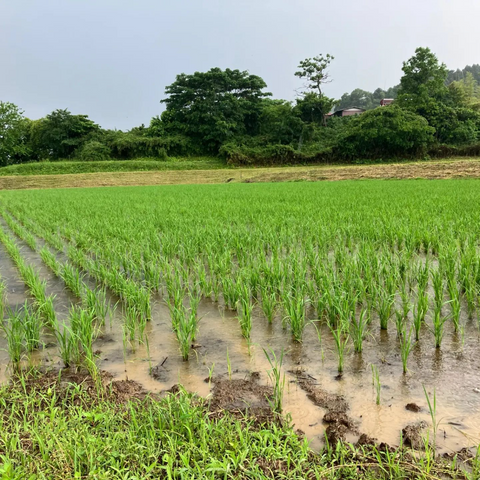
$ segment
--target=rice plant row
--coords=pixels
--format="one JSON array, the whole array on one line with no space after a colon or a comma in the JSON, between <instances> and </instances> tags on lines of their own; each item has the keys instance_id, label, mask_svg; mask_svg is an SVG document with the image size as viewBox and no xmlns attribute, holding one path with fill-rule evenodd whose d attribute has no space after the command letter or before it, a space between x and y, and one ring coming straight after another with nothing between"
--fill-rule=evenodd
<instances>
[{"instance_id":1,"label":"rice plant row","mask_svg":"<svg viewBox=\"0 0 480 480\"><path fill-rule=\"evenodd\" d=\"M447 325L460 335L464 328L464 311L474 320L478 310L480 279L478 194L473 183L377 182L339 184L192 186L165 188L112 189L107 191L41 192L4 192L2 200L9 215L56 249L64 251L73 265L89 273L121 297L131 309L147 319L150 315L151 294L160 295L170 308L173 328L181 344L190 345L195 330L190 319L190 291L223 304L225 308L236 311L241 334L249 340L256 315L262 315L268 323L279 321L295 342L303 341L305 329L324 323L331 332L339 355L339 370L344 369L340 356L351 347L360 353L371 329L397 329L398 346L406 366L412 343L427 335L435 347L441 348Z\"/></svg>"}]
</instances>

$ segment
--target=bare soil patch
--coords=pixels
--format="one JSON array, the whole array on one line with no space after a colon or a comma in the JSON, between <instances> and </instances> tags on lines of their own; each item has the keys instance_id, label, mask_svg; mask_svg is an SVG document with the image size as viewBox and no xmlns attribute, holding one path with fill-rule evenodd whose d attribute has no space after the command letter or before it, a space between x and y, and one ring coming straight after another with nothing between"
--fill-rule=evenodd
<instances>
[{"instance_id":1,"label":"bare soil patch","mask_svg":"<svg viewBox=\"0 0 480 480\"><path fill-rule=\"evenodd\" d=\"M213 415L223 415L225 411L239 418L246 416L253 417L258 421L265 421L272 420L274 417L270 404L273 393L272 387L259 384L257 376L253 375L247 379L213 379L212 399L210 403L210 410Z\"/></svg>"},{"instance_id":2,"label":"bare soil patch","mask_svg":"<svg viewBox=\"0 0 480 480\"><path fill-rule=\"evenodd\" d=\"M71 400L72 405L93 405L101 399L103 400L107 399L113 403L121 405L133 399L142 400L149 394L139 383L132 380L112 380L112 375L105 371L101 371L99 380L104 387L100 393L93 378L86 372L65 368L59 371L57 370L50 370L43 372L37 372L33 375L23 377L22 381L14 377L12 379L10 388L17 389L22 385L26 394L37 393L48 398L53 386L55 388L57 404L60 404L64 399ZM81 386L81 395L72 395L71 384Z\"/></svg>"}]
</instances>

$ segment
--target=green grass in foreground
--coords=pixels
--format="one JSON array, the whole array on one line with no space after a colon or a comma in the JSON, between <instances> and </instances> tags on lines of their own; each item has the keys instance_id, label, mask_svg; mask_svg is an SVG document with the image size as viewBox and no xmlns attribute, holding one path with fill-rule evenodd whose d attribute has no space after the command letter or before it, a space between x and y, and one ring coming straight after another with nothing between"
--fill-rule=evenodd
<instances>
[{"instance_id":1,"label":"green grass in foreground","mask_svg":"<svg viewBox=\"0 0 480 480\"><path fill-rule=\"evenodd\" d=\"M194 169L203 170L223 168L227 168L225 161L219 158L213 157L192 157L190 158L170 158L166 160L145 159L125 160L89 161L66 161L44 162L36 162L9 166L0 168L0 176L23 175L43 175L109 172L155 171L174 170L192 170Z\"/></svg>"},{"instance_id":2,"label":"green grass in foreground","mask_svg":"<svg viewBox=\"0 0 480 480\"><path fill-rule=\"evenodd\" d=\"M318 454L311 452L306 441L296 435L293 429L284 422L261 424L252 419L237 420L229 416L209 416L206 402L182 391L159 400L152 399L119 401L114 389L97 390L91 382L83 380L78 384L59 384L51 376L42 381L21 378L12 386L4 386L0 391L0 476L3 480L92 478L97 479L264 479L268 478L309 479L347 479L436 478L446 472L459 478L478 478L479 460L470 464L471 473L466 474L456 471L455 464L441 464L434 461L433 451L429 449L416 459L403 448L391 453L371 447L362 448L339 444L335 447L327 447Z\"/></svg>"}]
</instances>

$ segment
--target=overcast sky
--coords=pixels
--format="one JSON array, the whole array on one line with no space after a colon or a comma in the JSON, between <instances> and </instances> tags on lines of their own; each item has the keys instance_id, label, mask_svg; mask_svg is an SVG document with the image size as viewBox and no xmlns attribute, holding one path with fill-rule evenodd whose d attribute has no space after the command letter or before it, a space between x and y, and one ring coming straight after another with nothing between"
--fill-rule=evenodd
<instances>
[{"instance_id":1,"label":"overcast sky","mask_svg":"<svg viewBox=\"0 0 480 480\"><path fill-rule=\"evenodd\" d=\"M15 102L32 119L39 118L58 108L67 108L73 113L84 113L105 128L128 129L142 123L148 124L151 117L161 113L165 86L173 82L176 74L207 70L212 67L237 68L263 77L274 97L293 100L300 81L293 76L299 61L323 52L336 56L330 70L333 80L324 93L336 98L356 88L371 90L392 86L400 80L402 62L410 57L417 46L429 46L450 69L462 68L467 64L480 63L480 0L134 0L0 0L0 100Z\"/></svg>"}]
</instances>

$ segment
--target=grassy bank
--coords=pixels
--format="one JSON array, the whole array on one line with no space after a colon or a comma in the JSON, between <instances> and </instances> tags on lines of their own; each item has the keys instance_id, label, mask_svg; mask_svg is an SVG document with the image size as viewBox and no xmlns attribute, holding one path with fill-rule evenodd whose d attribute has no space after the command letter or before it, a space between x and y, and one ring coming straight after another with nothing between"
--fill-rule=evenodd
<instances>
[{"instance_id":1,"label":"grassy bank","mask_svg":"<svg viewBox=\"0 0 480 480\"><path fill-rule=\"evenodd\" d=\"M228 168L217 159L207 159L190 164L187 160L174 163L154 162L152 166L157 167L156 171L122 171L64 174L28 174L23 170L24 174L0 174L0 190L118 186L166 185L181 184L205 184L239 182L249 183L258 182L329 181L361 179L417 179L480 178L480 161L476 159L460 159L405 163L390 163L371 165L335 165L256 168ZM126 169L138 165L133 160L124 165ZM76 168L78 162L70 162L67 168ZM54 168L57 164L45 164ZM106 162L98 162L103 164L98 168L105 166ZM192 169L187 167L197 167Z\"/></svg>"},{"instance_id":2,"label":"grassy bank","mask_svg":"<svg viewBox=\"0 0 480 480\"><path fill-rule=\"evenodd\" d=\"M283 419L263 423L253 418L235 418L224 412L211 412L207 402L181 390L159 400L144 395L129 396L129 391L136 391L133 382L114 382L102 388L87 378L78 375L75 380L61 381L57 374L37 378L19 378L15 384L0 389L0 475L3 480L48 478L55 479L93 478L98 479L268 479L276 478L295 479L344 479L437 478L443 474L450 474L452 478L478 478L479 466L478 458L469 461L470 474L460 473L455 463L435 461L432 449L417 457L406 449L339 444L335 447L327 446L318 454L310 450L307 442Z\"/></svg>"},{"instance_id":3,"label":"grassy bank","mask_svg":"<svg viewBox=\"0 0 480 480\"><path fill-rule=\"evenodd\" d=\"M209 169L226 168L227 166L224 160L214 157L192 157L190 158L170 158L166 160L145 159L125 160L91 161L92 162L76 161L36 162L8 166L0 168L0 176L43 175L76 174L84 173L115 172L154 171L176 170Z\"/></svg>"}]
</instances>

